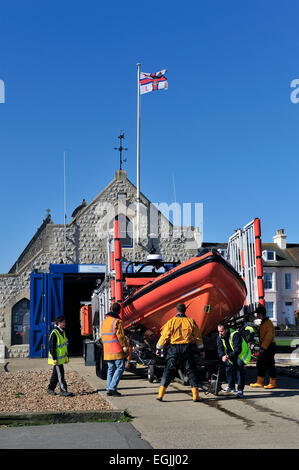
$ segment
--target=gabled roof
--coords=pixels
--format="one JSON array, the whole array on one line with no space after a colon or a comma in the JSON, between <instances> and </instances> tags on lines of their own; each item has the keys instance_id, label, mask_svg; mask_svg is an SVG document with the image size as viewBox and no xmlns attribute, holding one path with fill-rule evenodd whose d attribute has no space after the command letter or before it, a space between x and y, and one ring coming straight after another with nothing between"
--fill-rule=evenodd
<instances>
[{"instance_id":1,"label":"gabled roof","mask_svg":"<svg viewBox=\"0 0 299 470\"><path fill-rule=\"evenodd\" d=\"M69 227L76 222L76 220L82 216L93 204L103 197L104 193L110 189L114 185L117 180L123 180L135 193L136 189L134 184L127 178L127 174L125 170L118 170L115 172L115 176L101 192L96 195L94 199L87 204L84 198L81 205L76 208L75 209L72 214L72 220L66 225ZM50 215L48 214L30 241L24 249L21 254L16 261L9 271L9 274L16 273L18 270L19 266L22 266L25 257L28 252L32 246L41 236L45 230L48 224L52 224L53 227L58 226L63 226L63 224L54 224L52 220ZM150 201L141 191L139 195L141 204L150 204ZM157 209L162 218L165 219L170 226L174 225L164 216L162 212Z\"/></svg>"},{"instance_id":2,"label":"gabled roof","mask_svg":"<svg viewBox=\"0 0 299 470\"><path fill-rule=\"evenodd\" d=\"M276 254L276 261L265 261L263 258L263 265L266 267L299 267L299 244L287 244L286 249L282 249L275 243L262 243L262 251L274 251Z\"/></svg>"},{"instance_id":3,"label":"gabled roof","mask_svg":"<svg viewBox=\"0 0 299 470\"><path fill-rule=\"evenodd\" d=\"M43 221L40 227L39 227L34 235L20 255L17 260L14 264L10 269L8 273L8 274L12 274L17 272L19 267L22 263L26 254L33 244L35 244L39 238L43 235L43 233L48 225L49 224L53 224L50 213L49 215L48 213L46 217Z\"/></svg>"},{"instance_id":4,"label":"gabled roof","mask_svg":"<svg viewBox=\"0 0 299 470\"><path fill-rule=\"evenodd\" d=\"M299 267L299 244L287 244L286 249L282 249L275 243L262 243L262 251L272 251L276 253L276 261L266 261L263 257L263 263L264 267ZM217 249L227 249L227 243L222 243L202 242L202 248Z\"/></svg>"},{"instance_id":5,"label":"gabled roof","mask_svg":"<svg viewBox=\"0 0 299 470\"><path fill-rule=\"evenodd\" d=\"M92 200L85 206L82 208L80 205L80 211L74 215L72 221L67 225L71 225L77 217L82 216L97 200L101 199L105 192L107 192L111 186L113 186L117 180L122 180L126 182L135 192L136 188L134 184L127 178L127 174L125 170L118 170L115 172L115 176L114 178L101 192L97 194L93 200ZM141 191L139 195L140 199L140 202L149 203L151 202L149 200Z\"/></svg>"}]
</instances>

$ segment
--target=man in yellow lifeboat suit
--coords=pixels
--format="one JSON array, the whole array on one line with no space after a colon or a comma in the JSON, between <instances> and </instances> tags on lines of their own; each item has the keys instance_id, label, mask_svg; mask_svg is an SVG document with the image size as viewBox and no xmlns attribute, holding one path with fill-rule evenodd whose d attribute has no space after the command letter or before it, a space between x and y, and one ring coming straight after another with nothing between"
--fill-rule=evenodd
<instances>
[{"instance_id":1,"label":"man in yellow lifeboat suit","mask_svg":"<svg viewBox=\"0 0 299 470\"><path fill-rule=\"evenodd\" d=\"M167 388L175 374L179 363L183 363L185 367L186 373L189 379L192 390L193 401L200 401L198 391L198 376L194 357L193 344L199 350L202 357L205 356L203 349L203 342L201 334L198 327L193 319L186 316L186 308L185 304L178 304L176 308L177 315L166 323L162 330L161 335L156 346L156 353L158 356L164 345L170 342L170 346L167 352L166 365L161 380L157 400L162 401L164 395Z\"/></svg>"},{"instance_id":2,"label":"man in yellow lifeboat suit","mask_svg":"<svg viewBox=\"0 0 299 470\"><path fill-rule=\"evenodd\" d=\"M257 318L261 320L259 331L260 347L260 354L257 360L257 371L258 375L256 383L251 383L250 386L255 388L259 387L263 387L267 389L271 389L276 387L276 377L275 360L274 358L276 350L275 337L275 331L274 326L272 322L266 315L266 310L264 306L260 305L256 310ZM264 381L267 369L270 376L269 384L264 386Z\"/></svg>"},{"instance_id":3,"label":"man in yellow lifeboat suit","mask_svg":"<svg viewBox=\"0 0 299 470\"><path fill-rule=\"evenodd\" d=\"M114 303L112 307L112 311L107 313L103 322L101 330L101 335L104 351L104 360L108 362L107 381L106 387L108 396L122 396L117 390L117 387L123 373L125 366L125 357L128 350L128 342L124 332L124 328L123 323L119 316L121 308L120 303Z\"/></svg>"}]
</instances>

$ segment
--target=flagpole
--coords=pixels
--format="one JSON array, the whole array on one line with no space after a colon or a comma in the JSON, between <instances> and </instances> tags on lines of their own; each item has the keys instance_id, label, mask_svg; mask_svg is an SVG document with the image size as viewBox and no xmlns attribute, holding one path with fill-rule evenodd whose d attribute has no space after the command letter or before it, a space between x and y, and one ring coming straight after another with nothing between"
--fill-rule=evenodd
<instances>
[{"instance_id":1,"label":"flagpole","mask_svg":"<svg viewBox=\"0 0 299 470\"><path fill-rule=\"evenodd\" d=\"M65 263L67 263L67 256L66 239L66 217L67 219L66 210L66 153L64 150L64 241L65 259Z\"/></svg>"},{"instance_id":2,"label":"flagpole","mask_svg":"<svg viewBox=\"0 0 299 470\"><path fill-rule=\"evenodd\" d=\"M137 208L137 212L136 235L136 243L139 244L139 213L140 191L140 67L141 63L137 63L137 193L136 198Z\"/></svg>"}]
</instances>

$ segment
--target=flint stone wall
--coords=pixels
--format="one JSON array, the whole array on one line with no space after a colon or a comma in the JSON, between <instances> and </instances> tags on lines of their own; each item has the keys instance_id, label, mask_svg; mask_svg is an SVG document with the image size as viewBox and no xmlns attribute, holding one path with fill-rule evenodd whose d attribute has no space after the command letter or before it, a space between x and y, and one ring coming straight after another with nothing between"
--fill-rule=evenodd
<instances>
[{"instance_id":1,"label":"flint stone wall","mask_svg":"<svg viewBox=\"0 0 299 470\"><path fill-rule=\"evenodd\" d=\"M6 357L29 357L29 345L11 345L11 331L12 309L15 304L24 298L30 300L30 275L33 270L40 272L49 272L49 264L59 264L62 260L68 264L93 264L106 263L106 255L107 231L109 227L110 216L109 209L115 207L115 214L122 209L133 223L134 233L136 233L136 187L128 180L124 171L117 171L113 181L89 204L78 212L70 223L65 226L54 224L49 216L44 221L31 241L27 246L8 274L0 274L0 339L4 341ZM152 206L150 202L141 193L140 198L140 242L132 248L123 248L123 258L129 261L138 260L145 260L149 253L151 247L155 248L157 253L160 253L165 261L183 261L198 253L198 244L194 239L193 231L188 236L178 233L179 229L172 226L167 219ZM126 194L126 204L122 206L119 202L118 194ZM148 237L149 230L153 231L153 224L157 237L150 241ZM66 262L65 259L64 230L66 234Z\"/></svg>"}]
</instances>

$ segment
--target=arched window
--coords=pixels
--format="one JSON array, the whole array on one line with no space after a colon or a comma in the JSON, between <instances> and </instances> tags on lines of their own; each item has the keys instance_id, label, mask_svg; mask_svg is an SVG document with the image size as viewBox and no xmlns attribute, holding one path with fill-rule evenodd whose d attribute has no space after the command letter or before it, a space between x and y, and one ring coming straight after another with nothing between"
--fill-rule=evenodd
<instances>
[{"instance_id":1,"label":"arched window","mask_svg":"<svg viewBox=\"0 0 299 470\"><path fill-rule=\"evenodd\" d=\"M119 235L121 242L122 249L123 248L133 248L133 224L131 220L126 216L124 214L120 214L118 215L119 227ZM111 220L109 225L109 229L113 229L114 227L114 220L115 219Z\"/></svg>"},{"instance_id":2,"label":"arched window","mask_svg":"<svg viewBox=\"0 0 299 470\"><path fill-rule=\"evenodd\" d=\"M25 344L29 344L29 338L30 316L30 304L29 300L24 298L14 305L12 309L12 317L11 340L11 345Z\"/></svg>"}]
</instances>

